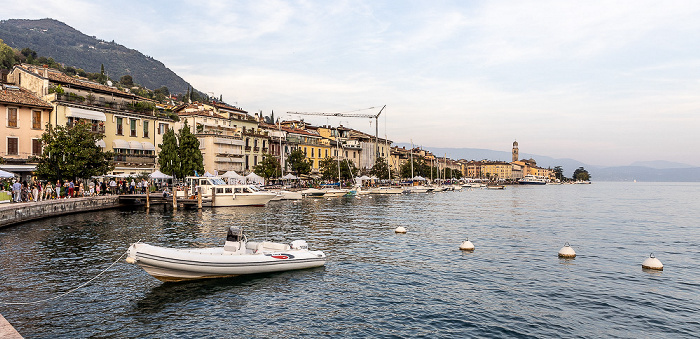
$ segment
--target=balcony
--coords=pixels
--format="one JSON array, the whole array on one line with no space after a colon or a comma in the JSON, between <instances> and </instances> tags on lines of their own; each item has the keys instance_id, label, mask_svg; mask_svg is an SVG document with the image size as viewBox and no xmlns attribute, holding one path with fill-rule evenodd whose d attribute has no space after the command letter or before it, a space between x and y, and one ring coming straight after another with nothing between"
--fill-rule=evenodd
<instances>
[{"instance_id":1,"label":"balcony","mask_svg":"<svg viewBox=\"0 0 700 339\"><path fill-rule=\"evenodd\" d=\"M268 147L263 147L262 150L263 153L268 153L269 149Z\"/></svg>"},{"instance_id":2,"label":"balcony","mask_svg":"<svg viewBox=\"0 0 700 339\"><path fill-rule=\"evenodd\" d=\"M119 163L126 164L130 164L138 166L146 166L144 165L150 166L156 163L156 155L136 155L118 154L114 156L114 162Z\"/></svg>"},{"instance_id":3,"label":"balcony","mask_svg":"<svg viewBox=\"0 0 700 339\"><path fill-rule=\"evenodd\" d=\"M90 131L94 133L104 134L105 132L105 128L104 123L91 123L93 124L88 124L90 127ZM72 127L77 123L75 122L70 122L66 124L68 127ZM80 121L84 121L86 120L82 120Z\"/></svg>"},{"instance_id":4,"label":"balcony","mask_svg":"<svg viewBox=\"0 0 700 339\"><path fill-rule=\"evenodd\" d=\"M254 147L253 148L254 153L255 152L259 152L260 148L261 147L256 146Z\"/></svg>"},{"instance_id":5,"label":"balcony","mask_svg":"<svg viewBox=\"0 0 700 339\"><path fill-rule=\"evenodd\" d=\"M245 148L246 151L251 151L251 146L246 145Z\"/></svg>"}]
</instances>

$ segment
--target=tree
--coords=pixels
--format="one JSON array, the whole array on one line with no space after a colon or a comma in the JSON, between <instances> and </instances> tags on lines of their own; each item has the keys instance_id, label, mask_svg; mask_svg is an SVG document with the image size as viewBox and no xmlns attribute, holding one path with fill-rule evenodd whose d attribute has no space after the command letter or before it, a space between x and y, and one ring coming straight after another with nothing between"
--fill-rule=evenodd
<instances>
[{"instance_id":1,"label":"tree","mask_svg":"<svg viewBox=\"0 0 700 339\"><path fill-rule=\"evenodd\" d=\"M352 161L351 161L347 159L340 161L341 177L342 180L348 180L354 178L357 172L357 169Z\"/></svg>"},{"instance_id":2,"label":"tree","mask_svg":"<svg viewBox=\"0 0 700 339\"><path fill-rule=\"evenodd\" d=\"M389 168L387 163L385 159L381 157L378 157L375 163L370 171L370 174L377 177L381 179L388 179L389 177Z\"/></svg>"},{"instance_id":3,"label":"tree","mask_svg":"<svg viewBox=\"0 0 700 339\"><path fill-rule=\"evenodd\" d=\"M124 86L130 88L134 86L133 80L132 76L127 74L121 77L119 82Z\"/></svg>"},{"instance_id":4,"label":"tree","mask_svg":"<svg viewBox=\"0 0 700 339\"><path fill-rule=\"evenodd\" d=\"M327 180L331 180L337 178L339 174L336 160L330 157L326 157L321 161L319 165L321 174L322 174L322 179Z\"/></svg>"},{"instance_id":5,"label":"tree","mask_svg":"<svg viewBox=\"0 0 700 339\"><path fill-rule=\"evenodd\" d=\"M579 168L575 170L572 176L573 179L579 181L589 181L591 177L589 173L583 167L579 167Z\"/></svg>"},{"instance_id":6,"label":"tree","mask_svg":"<svg viewBox=\"0 0 700 339\"><path fill-rule=\"evenodd\" d=\"M104 134L93 133L90 124L85 122L79 122L71 126L58 126L54 128L49 124L42 136L41 141L44 146L35 173L37 177L51 181L69 179L87 178L106 174L114 168L113 159L115 153L103 151L95 142L104 138Z\"/></svg>"},{"instance_id":7,"label":"tree","mask_svg":"<svg viewBox=\"0 0 700 339\"><path fill-rule=\"evenodd\" d=\"M0 41L0 69L11 69L14 65L16 63L14 50L9 46L5 44L1 38Z\"/></svg>"},{"instance_id":8,"label":"tree","mask_svg":"<svg viewBox=\"0 0 700 339\"><path fill-rule=\"evenodd\" d=\"M186 120L183 126L179 131L178 136L179 145L178 150L180 161L180 176L183 177L198 174L202 174L204 171L203 160L203 156L199 148L200 144L197 138L190 130Z\"/></svg>"},{"instance_id":9,"label":"tree","mask_svg":"<svg viewBox=\"0 0 700 339\"><path fill-rule=\"evenodd\" d=\"M281 172L281 167L278 160L273 156L269 154L264 154L262 161L255 165L253 171L258 175L262 177L267 180L267 179L280 176Z\"/></svg>"},{"instance_id":10,"label":"tree","mask_svg":"<svg viewBox=\"0 0 700 339\"><path fill-rule=\"evenodd\" d=\"M290 170L298 175L307 174L311 173L311 161L307 160L305 155L302 150L297 148L290 153L287 159L287 163L286 164Z\"/></svg>"},{"instance_id":11,"label":"tree","mask_svg":"<svg viewBox=\"0 0 700 339\"><path fill-rule=\"evenodd\" d=\"M161 150L158 156L158 160L160 169L164 173L181 177L180 165L180 161L177 138L173 128L166 130L163 136L163 143L159 145Z\"/></svg>"},{"instance_id":12,"label":"tree","mask_svg":"<svg viewBox=\"0 0 700 339\"><path fill-rule=\"evenodd\" d=\"M553 170L554 175L555 173L555 178L561 181L564 179L562 166L555 166Z\"/></svg>"}]
</instances>

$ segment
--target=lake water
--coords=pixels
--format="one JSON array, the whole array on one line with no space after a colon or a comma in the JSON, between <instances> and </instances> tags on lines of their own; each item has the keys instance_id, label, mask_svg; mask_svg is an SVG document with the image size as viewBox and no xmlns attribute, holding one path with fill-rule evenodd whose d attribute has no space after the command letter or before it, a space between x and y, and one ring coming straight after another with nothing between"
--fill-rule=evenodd
<instances>
[{"instance_id":1,"label":"lake water","mask_svg":"<svg viewBox=\"0 0 700 339\"><path fill-rule=\"evenodd\" d=\"M115 261L135 241L174 247L222 246L228 225L243 226L250 238L287 242L305 238L312 249L322 249L330 258L325 268L252 276L178 283L161 283L136 266L120 261L89 285L63 297L36 305L0 305L0 311L25 338L128 337L132 338L269 337L589 337L651 337L688 338L700 336L700 202L700 183L597 183L587 185L509 187L505 190L468 190L423 194L276 202L264 208L221 208L198 211L116 210L80 214L27 223L0 230L0 302L28 302L50 298L88 281ZM652 252L664 263L664 271L644 272L640 264ZM556 252L568 241L578 254L575 260L558 259ZM457 248L467 236L476 246L474 253L463 253ZM392 230L401 225L408 229L408 234L395 234Z\"/></svg>"}]
</instances>

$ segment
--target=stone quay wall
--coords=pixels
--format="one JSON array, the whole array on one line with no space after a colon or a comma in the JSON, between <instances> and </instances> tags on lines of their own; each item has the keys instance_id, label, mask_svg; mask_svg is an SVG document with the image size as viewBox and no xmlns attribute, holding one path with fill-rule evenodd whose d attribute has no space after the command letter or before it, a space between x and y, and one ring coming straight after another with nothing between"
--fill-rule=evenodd
<instances>
[{"instance_id":1,"label":"stone quay wall","mask_svg":"<svg viewBox=\"0 0 700 339\"><path fill-rule=\"evenodd\" d=\"M68 214L90 211L114 208L120 206L119 200L119 196L107 196L76 198L19 203L8 203L0 205L0 228L23 222L51 217Z\"/></svg>"}]
</instances>

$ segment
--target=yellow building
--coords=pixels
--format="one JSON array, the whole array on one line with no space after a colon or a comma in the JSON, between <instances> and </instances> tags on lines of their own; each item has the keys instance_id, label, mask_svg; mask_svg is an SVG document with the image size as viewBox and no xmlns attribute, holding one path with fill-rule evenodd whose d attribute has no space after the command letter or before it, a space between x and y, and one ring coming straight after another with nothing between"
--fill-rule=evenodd
<instances>
[{"instance_id":1,"label":"yellow building","mask_svg":"<svg viewBox=\"0 0 700 339\"><path fill-rule=\"evenodd\" d=\"M162 134L174 121L167 115L162 115L155 110L155 105L153 101L109 86L69 76L57 70L29 65L20 65L14 67L8 78L18 86L28 89L52 104L54 108L48 122L53 125L70 125L80 121L85 121L92 125L93 132L104 133L105 137L97 143L106 150L115 152L115 173L135 174L145 172L153 172L157 167L157 145L162 144Z\"/></svg>"},{"instance_id":2,"label":"yellow building","mask_svg":"<svg viewBox=\"0 0 700 339\"><path fill-rule=\"evenodd\" d=\"M481 172L483 176L491 180L496 181L510 180L512 176L512 166L510 163L497 161L490 162L485 162L481 163Z\"/></svg>"}]
</instances>

